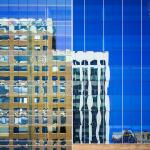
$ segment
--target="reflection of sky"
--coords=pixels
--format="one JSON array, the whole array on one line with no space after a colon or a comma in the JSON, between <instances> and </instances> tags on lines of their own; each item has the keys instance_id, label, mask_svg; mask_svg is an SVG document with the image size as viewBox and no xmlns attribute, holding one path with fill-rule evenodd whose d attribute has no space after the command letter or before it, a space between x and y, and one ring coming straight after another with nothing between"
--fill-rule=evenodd
<instances>
[{"instance_id":1,"label":"reflection of sky","mask_svg":"<svg viewBox=\"0 0 150 150\"><path fill-rule=\"evenodd\" d=\"M0 18L6 17L7 18L42 18L44 19L48 17L53 19L53 22L55 34L57 39L56 41L57 49L70 49L71 47L71 2L70 0L1 0L0 3Z\"/></svg>"},{"instance_id":2,"label":"reflection of sky","mask_svg":"<svg viewBox=\"0 0 150 150\"><path fill-rule=\"evenodd\" d=\"M13 4L19 4L17 3L22 4L28 5L26 4L32 5L36 5L38 3L40 5L47 5L45 4L52 5L70 5L71 4L71 0L1 0L1 4L8 4L8 3L12 5Z\"/></svg>"},{"instance_id":3,"label":"reflection of sky","mask_svg":"<svg viewBox=\"0 0 150 150\"><path fill-rule=\"evenodd\" d=\"M141 34L140 30L141 26L140 21L140 4L141 0L124 0L124 75L124 100L123 113L124 129L129 129L139 131L141 128L141 103L140 94L141 88L140 58L140 34ZM122 17L121 0L105 0L105 50L109 51L109 60L111 75L110 83L109 87L110 103L111 110L110 115L110 120L111 132L118 131L122 130L122 71L121 64L122 66L122 51L121 42L122 30L121 32L122 21L121 17ZM150 0L143 0L143 83L143 103L142 110L143 124L142 126L144 131L150 129L150 122L149 118L150 114L150 96L149 92L150 82L149 75L150 77L150 71L149 67L150 63L149 58L150 54L149 50L150 46L149 38L150 40L150 29L149 27L150 19L148 16L148 8ZM96 1L86 0L86 11L85 9L86 17L86 50L93 50L97 51L102 50L102 1ZM83 1L74 0L74 50L83 50Z\"/></svg>"}]
</instances>

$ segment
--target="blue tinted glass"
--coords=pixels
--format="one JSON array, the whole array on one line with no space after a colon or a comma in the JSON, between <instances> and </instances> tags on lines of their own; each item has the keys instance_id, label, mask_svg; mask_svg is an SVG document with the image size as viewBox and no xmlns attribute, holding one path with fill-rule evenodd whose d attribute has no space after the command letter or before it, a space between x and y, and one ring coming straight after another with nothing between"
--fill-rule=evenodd
<instances>
[{"instance_id":1,"label":"blue tinted glass","mask_svg":"<svg viewBox=\"0 0 150 150\"><path fill-rule=\"evenodd\" d=\"M9 101L9 97L3 96L1 97L0 98L0 103L8 103Z\"/></svg>"},{"instance_id":2,"label":"blue tinted glass","mask_svg":"<svg viewBox=\"0 0 150 150\"><path fill-rule=\"evenodd\" d=\"M10 66L0 66L0 71L10 71Z\"/></svg>"},{"instance_id":3,"label":"blue tinted glass","mask_svg":"<svg viewBox=\"0 0 150 150\"><path fill-rule=\"evenodd\" d=\"M40 67L38 66L34 66L34 71L39 71L40 69Z\"/></svg>"},{"instance_id":4,"label":"blue tinted glass","mask_svg":"<svg viewBox=\"0 0 150 150\"><path fill-rule=\"evenodd\" d=\"M45 81L49 80L48 79L48 76L42 76L42 80Z\"/></svg>"},{"instance_id":5,"label":"blue tinted glass","mask_svg":"<svg viewBox=\"0 0 150 150\"><path fill-rule=\"evenodd\" d=\"M52 80L55 81L58 79L57 76L52 76Z\"/></svg>"},{"instance_id":6,"label":"blue tinted glass","mask_svg":"<svg viewBox=\"0 0 150 150\"><path fill-rule=\"evenodd\" d=\"M48 71L48 66L42 66L42 71Z\"/></svg>"},{"instance_id":7,"label":"blue tinted glass","mask_svg":"<svg viewBox=\"0 0 150 150\"><path fill-rule=\"evenodd\" d=\"M16 62L20 63L21 62L25 62L29 59L28 58L27 56L14 56L14 58L16 61Z\"/></svg>"},{"instance_id":8,"label":"blue tinted glass","mask_svg":"<svg viewBox=\"0 0 150 150\"><path fill-rule=\"evenodd\" d=\"M56 93L58 92L58 87L57 86L53 86L53 92Z\"/></svg>"},{"instance_id":9,"label":"blue tinted glass","mask_svg":"<svg viewBox=\"0 0 150 150\"><path fill-rule=\"evenodd\" d=\"M14 66L14 71L27 71L27 66Z\"/></svg>"},{"instance_id":10,"label":"blue tinted glass","mask_svg":"<svg viewBox=\"0 0 150 150\"><path fill-rule=\"evenodd\" d=\"M0 40L8 40L9 39L9 35L0 35Z\"/></svg>"},{"instance_id":11,"label":"blue tinted glass","mask_svg":"<svg viewBox=\"0 0 150 150\"><path fill-rule=\"evenodd\" d=\"M53 56L53 60L55 60L58 61L56 60L61 61L65 61L66 60L66 56Z\"/></svg>"},{"instance_id":12,"label":"blue tinted glass","mask_svg":"<svg viewBox=\"0 0 150 150\"><path fill-rule=\"evenodd\" d=\"M27 80L27 77L25 76L14 76L14 80Z\"/></svg>"}]
</instances>

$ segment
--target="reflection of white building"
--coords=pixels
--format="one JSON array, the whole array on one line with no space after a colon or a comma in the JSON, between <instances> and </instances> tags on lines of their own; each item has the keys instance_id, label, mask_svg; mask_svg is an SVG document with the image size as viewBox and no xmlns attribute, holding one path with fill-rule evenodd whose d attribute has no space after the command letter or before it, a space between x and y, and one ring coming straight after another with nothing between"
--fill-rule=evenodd
<instances>
[{"instance_id":1,"label":"reflection of white building","mask_svg":"<svg viewBox=\"0 0 150 150\"><path fill-rule=\"evenodd\" d=\"M107 95L107 91L109 84L110 72L108 62L108 56L109 58L108 52L95 52L91 51L85 52L80 51L78 52L73 52L73 107L74 121L73 126L74 124L73 131L73 137L74 143L108 143L109 141L109 110L110 112L109 96Z\"/></svg>"},{"instance_id":2,"label":"reflection of white building","mask_svg":"<svg viewBox=\"0 0 150 150\"><path fill-rule=\"evenodd\" d=\"M112 135L112 142L115 143L150 143L150 132L142 131L144 132L136 132L138 131L133 132L130 130L126 130L122 132L114 132Z\"/></svg>"},{"instance_id":3,"label":"reflection of white building","mask_svg":"<svg viewBox=\"0 0 150 150\"><path fill-rule=\"evenodd\" d=\"M137 143L137 140L134 133L130 130L125 130L121 132L114 132L112 135L112 142L115 143Z\"/></svg>"},{"instance_id":4,"label":"reflection of white building","mask_svg":"<svg viewBox=\"0 0 150 150\"><path fill-rule=\"evenodd\" d=\"M142 133L140 132L135 132L135 136L137 140L137 143L142 143L140 142L145 143L150 143L150 132L143 131Z\"/></svg>"}]
</instances>

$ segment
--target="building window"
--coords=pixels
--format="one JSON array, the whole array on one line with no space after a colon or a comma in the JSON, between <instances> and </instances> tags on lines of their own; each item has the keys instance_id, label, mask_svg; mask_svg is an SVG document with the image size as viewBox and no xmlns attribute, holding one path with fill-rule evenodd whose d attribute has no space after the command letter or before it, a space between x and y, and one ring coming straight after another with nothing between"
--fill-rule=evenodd
<instances>
[{"instance_id":1,"label":"building window","mask_svg":"<svg viewBox=\"0 0 150 150\"><path fill-rule=\"evenodd\" d=\"M14 50L22 51L26 51L27 50L27 46L25 46L15 45L14 48Z\"/></svg>"},{"instance_id":2,"label":"building window","mask_svg":"<svg viewBox=\"0 0 150 150\"><path fill-rule=\"evenodd\" d=\"M0 66L0 71L10 71L10 66Z\"/></svg>"},{"instance_id":3,"label":"building window","mask_svg":"<svg viewBox=\"0 0 150 150\"><path fill-rule=\"evenodd\" d=\"M100 60L100 64L102 65L106 65L106 64L105 60Z\"/></svg>"},{"instance_id":4,"label":"building window","mask_svg":"<svg viewBox=\"0 0 150 150\"><path fill-rule=\"evenodd\" d=\"M15 117L14 119L14 123L17 124L24 125L28 123L28 118L24 116L20 116L22 117Z\"/></svg>"},{"instance_id":5,"label":"building window","mask_svg":"<svg viewBox=\"0 0 150 150\"><path fill-rule=\"evenodd\" d=\"M4 94L4 95L8 93L9 93L9 89L8 85L4 84L6 85L0 85L0 94Z\"/></svg>"},{"instance_id":6,"label":"building window","mask_svg":"<svg viewBox=\"0 0 150 150\"><path fill-rule=\"evenodd\" d=\"M40 51L40 45L35 45L34 48L35 51Z\"/></svg>"},{"instance_id":7,"label":"building window","mask_svg":"<svg viewBox=\"0 0 150 150\"><path fill-rule=\"evenodd\" d=\"M62 82L60 84L60 91L61 93L65 93L65 84L66 83Z\"/></svg>"},{"instance_id":8,"label":"building window","mask_svg":"<svg viewBox=\"0 0 150 150\"><path fill-rule=\"evenodd\" d=\"M42 80L45 81L49 80L48 79L48 76L42 76Z\"/></svg>"},{"instance_id":9,"label":"building window","mask_svg":"<svg viewBox=\"0 0 150 150\"><path fill-rule=\"evenodd\" d=\"M5 116L0 116L0 124L8 124L9 122L9 117Z\"/></svg>"},{"instance_id":10,"label":"building window","mask_svg":"<svg viewBox=\"0 0 150 150\"><path fill-rule=\"evenodd\" d=\"M0 99L0 103L9 103L9 99L10 101L9 97L5 96L1 96Z\"/></svg>"},{"instance_id":11,"label":"building window","mask_svg":"<svg viewBox=\"0 0 150 150\"><path fill-rule=\"evenodd\" d=\"M57 72L58 71L58 67L56 66L52 66L52 72Z\"/></svg>"},{"instance_id":12,"label":"building window","mask_svg":"<svg viewBox=\"0 0 150 150\"><path fill-rule=\"evenodd\" d=\"M39 81L40 79L40 77L38 76L34 76L34 81Z\"/></svg>"},{"instance_id":13,"label":"building window","mask_svg":"<svg viewBox=\"0 0 150 150\"><path fill-rule=\"evenodd\" d=\"M25 76L14 76L14 80L16 81L20 80L25 81L27 81L27 77Z\"/></svg>"},{"instance_id":14,"label":"building window","mask_svg":"<svg viewBox=\"0 0 150 150\"><path fill-rule=\"evenodd\" d=\"M13 132L16 133L27 133L28 132L28 128L26 127L14 127Z\"/></svg>"},{"instance_id":15,"label":"building window","mask_svg":"<svg viewBox=\"0 0 150 150\"><path fill-rule=\"evenodd\" d=\"M57 145L58 143L58 139L52 139L53 143L53 145Z\"/></svg>"},{"instance_id":16,"label":"building window","mask_svg":"<svg viewBox=\"0 0 150 150\"><path fill-rule=\"evenodd\" d=\"M56 97L53 98L53 103L58 103L58 98Z\"/></svg>"},{"instance_id":17,"label":"building window","mask_svg":"<svg viewBox=\"0 0 150 150\"><path fill-rule=\"evenodd\" d=\"M57 81L58 79L58 77L56 76L52 76L52 81Z\"/></svg>"},{"instance_id":18,"label":"building window","mask_svg":"<svg viewBox=\"0 0 150 150\"><path fill-rule=\"evenodd\" d=\"M10 80L10 76L7 76L3 77L5 76L0 76L0 80L5 80L6 81Z\"/></svg>"},{"instance_id":19,"label":"building window","mask_svg":"<svg viewBox=\"0 0 150 150\"><path fill-rule=\"evenodd\" d=\"M14 56L14 61L15 59L16 63L27 63L28 59L28 57L26 56Z\"/></svg>"},{"instance_id":20,"label":"building window","mask_svg":"<svg viewBox=\"0 0 150 150\"><path fill-rule=\"evenodd\" d=\"M65 108L64 107L60 107L60 111L65 112Z\"/></svg>"},{"instance_id":21,"label":"building window","mask_svg":"<svg viewBox=\"0 0 150 150\"><path fill-rule=\"evenodd\" d=\"M28 91L28 87L26 86L15 86L14 85L13 90L15 93L26 94Z\"/></svg>"},{"instance_id":22,"label":"building window","mask_svg":"<svg viewBox=\"0 0 150 150\"><path fill-rule=\"evenodd\" d=\"M28 140L26 139L21 139L17 140L19 139L14 139L13 142L14 145L27 145L28 144ZM23 150L25 150L24 148ZM20 146L20 148L21 148L21 147Z\"/></svg>"},{"instance_id":23,"label":"building window","mask_svg":"<svg viewBox=\"0 0 150 150\"><path fill-rule=\"evenodd\" d=\"M92 60L90 63L90 65L97 65L97 60Z\"/></svg>"},{"instance_id":24,"label":"building window","mask_svg":"<svg viewBox=\"0 0 150 150\"><path fill-rule=\"evenodd\" d=\"M80 62L75 60L73 60L73 64L76 65L80 65Z\"/></svg>"},{"instance_id":25,"label":"building window","mask_svg":"<svg viewBox=\"0 0 150 150\"><path fill-rule=\"evenodd\" d=\"M40 35L35 35L34 38L36 40L40 40Z\"/></svg>"},{"instance_id":26,"label":"building window","mask_svg":"<svg viewBox=\"0 0 150 150\"><path fill-rule=\"evenodd\" d=\"M43 145L46 145L48 141L48 139L43 139ZM48 149L43 149L46 150Z\"/></svg>"},{"instance_id":27,"label":"building window","mask_svg":"<svg viewBox=\"0 0 150 150\"><path fill-rule=\"evenodd\" d=\"M60 98L60 102L63 103L65 102L65 98Z\"/></svg>"},{"instance_id":28,"label":"building window","mask_svg":"<svg viewBox=\"0 0 150 150\"><path fill-rule=\"evenodd\" d=\"M54 126L52 128L52 133L57 133L58 131L58 127Z\"/></svg>"},{"instance_id":29,"label":"building window","mask_svg":"<svg viewBox=\"0 0 150 150\"><path fill-rule=\"evenodd\" d=\"M27 35L15 35L14 38L14 40L27 40Z\"/></svg>"},{"instance_id":30,"label":"building window","mask_svg":"<svg viewBox=\"0 0 150 150\"><path fill-rule=\"evenodd\" d=\"M39 117L37 116L35 116L35 123L39 123Z\"/></svg>"},{"instance_id":31,"label":"building window","mask_svg":"<svg viewBox=\"0 0 150 150\"><path fill-rule=\"evenodd\" d=\"M48 71L48 66L42 66L42 71Z\"/></svg>"},{"instance_id":32,"label":"building window","mask_svg":"<svg viewBox=\"0 0 150 150\"><path fill-rule=\"evenodd\" d=\"M14 71L27 71L27 66L14 66Z\"/></svg>"},{"instance_id":33,"label":"building window","mask_svg":"<svg viewBox=\"0 0 150 150\"><path fill-rule=\"evenodd\" d=\"M47 103L48 101L48 97L43 97L43 101Z\"/></svg>"},{"instance_id":34,"label":"building window","mask_svg":"<svg viewBox=\"0 0 150 150\"><path fill-rule=\"evenodd\" d=\"M8 56L0 55L0 62L8 62L8 58L9 60Z\"/></svg>"},{"instance_id":35,"label":"building window","mask_svg":"<svg viewBox=\"0 0 150 150\"><path fill-rule=\"evenodd\" d=\"M40 67L38 66L34 66L34 71L40 71Z\"/></svg>"},{"instance_id":36,"label":"building window","mask_svg":"<svg viewBox=\"0 0 150 150\"><path fill-rule=\"evenodd\" d=\"M64 139L60 139L61 146L62 145L66 145L66 140Z\"/></svg>"},{"instance_id":37,"label":"building window","mask_svg":"<svg viewBox=\"0 0 150 150\"><path fill-rule=\"evenodd\" d=\"M57 114L58 108L53 108L53 115L56 115Z\"/></svg>"},{"instance_id":38,"label":"building window","mask_svg":"<svg viewBox=\"0 0 150 150\"><path fill-rule=\"evenodd\" d=\"M14 112L16 112L13 114L18 115L25 115L23 116L27 115L27 108L14 108Z\"/></svg>"},{"instance_id":39,"label":"building window","mask_svg":"<svg viewBox=\"0 0 150 150\"><path fill-rule=\"evenodd\" d=\"M48 40L48 35L43 35L43 40Z\"/></svg>"},{"instance_id":40,"label":"building window","mask_svg":"<svg viewBox=\"0 0 150 150\"><path fill-rule=\"evenodd\" d=\"M52 116L52 123L55 124L57 123L57 116Z\"/></svg>"},{"instance_id":41,"label":"building window","mask_svg":"<svg viewBox=\"0 0 150 150\"><path fill-rule=\"evenodd\" d=\"M65 77L64 76L60 76L60 81L65 81Z\"/></svg>"},{"instance_id":42,"label":"building window","mask_svg":"<svg viewBox=\"0 0 150 150\"><path fill-rule=\"evenodd\" d=\"M46 94L47 92L47 86L43 86L43 93Z\"/></svg>"},{"instance_id":43,"label":"building window","mask_svg":"<svg viewBox=\"0 0 150 150\"><path fill-rule=\"evenodd\" d=\"M81 65L88 65L88 61L87 60L83 60L81 63Z\"/></svg>"},{"instance_id":44,"label":"building window","mask_svg":"<svg viewBox=\"0 0 150 150\"><path fill-rule=\"evenodd\" d=\"M39 57L37 56L35 56L35 61L38 62L39 61Z\"/></svg>"},{"instance_id":45,"label":"building window","mask_svg":"<svg viewBox=\"0 0 150 150\"><path fill-rule=\"evenodd\" d=\"M0 133L1 137L5 136L3 137L8 136L9 136L9 127L7 126L0 126ZM2 139L4 140L0 140L0 145L6 144L7 146L9 144L9 140L8 140ZM7 141L7 142L6 143L6 141Z\"/></svg>"},{"instance_id":46,"label":"building window","mask_svg":"<svg viewBox=\"0 0 150 150\"><path fill-rule=\"evenodd\" d=\"M53 60L58 61L66 61L66 56L53 56Z\"/></svg>"},{"instance_id":47,"label":"building window","mask_svg":"<svg viewBox=\"0 0 150 150\"><path fill-rule=\"evenodd\" d=\"M39 97L35 97L34 100L35 103L39 103L40 102L40 98Z\"/></svg>"},{"instance_id":48,"label":"building window","mask_svg":"<svg viewBox=\"0 0 150 150\"><path fill-rule=\"evenodd\" d=\"M39 86L35 86L35 93L39 93Z\"/></svg>"},{"instance_id":49,"label":"building window","mask_svg":"<svg viewBox=\"0 0 150 150\"><path fill-rule=\"evenodd\" d=\"M17 27L16 25L14 29L16 30L25 31L29 30L28 29L28 27L26 26L20 25L17 25Z\"/></svg>"},{"instance_id":50,"label":"building window","mask_svg":"<svg viewBox=\"0 0 150 150\"><path fill-rule=\"evenodd\" d=\"M7 33L8 33L9 29L10 28L6 25L1 25L0 27L0 31Z\"/></svg>"},{"instance_id":51,"label":"building window","mask_svg":"<svg viewBox=\"0 0 150 150\"><path fill-rule=\"evenodd\" d=\"M42 117L43 123L43 124L47 124L48 122L48 118L44 116Z\"/></svg>"},{"instance_id":52,"label":"building window","mask_svg":"<svg viewBox=\"0 0 150 150\"><path fill-rule=\"evenodd\" d=\"M9 35L0 35L0 40L9 40Z\"/></svg>"},{"instance_id":53,"label":"building window","mask_svg":"<svg viewBox=\"0 0 150 150\"><path fill-rule=\"evenodd\" d=\"M57 85L53 85L53 92L55 95L58 91L58 86Z\"/></svg>"},{"instance_id":54,"label":"building window","mask_svg":"<svg viewBox=\"0 0 150 150\"><path fill-rule=\"evenodd\" d=\"M61 124L65 124L66 122L66 116L62 115L61 114L60 121L61 119Z\"/></svg>"},{"instance_id":55,"label":"building window","mask_svg":"<svg viewBox=\"0 0 150 150\"><path fill-rule=\"evenodd\" d=\"M66 128L67 127L64 126L60 127L60 133L66 133Z\"/></svg>"},{"instance_id":56,"label":"building window","mask_svg":"<svg viewBox=\"0 0 150 150\"><path fill-rule=\"evenodd\" d=\"M40 132L40 128L39 127L35 127L35 133L39 133Z\"/></svg>"},{"instance_id":57,"label":"building window","mask_svg":"<svg viewBox=\"0 0 150 150\"><path fill-rule=\"evenodd\" d=\"M14 102L21 103L27 103L27 97L14 97Z\"/></svg>"},{"instance_id":58,"label":"building window","mask_svg":"<svg viewBox=\"0 0 150 150\"><path fill-rule=\"evenodd\" d=\"M0 50L6 51L9 50L9 46L7 45L0 45Z\"/></svg>"},{"instance_id":59,"label":"building window","mask_svg":"<svg viewBox=\"0 0 150 150\"><path fill-rule=\"evenodd\" d=\"M48 50L48 46L43 46L43 51L47 51Z\"/></svg>"},{"instance_id":60,"label":"building window","mask_svg":"<svg viewBox=\"0 0 150 150\"><path fill-rule=\"evenodd\" d=\"M48 133L48 128L45 126L43 126L42 129L42 133Z\"/></svg>"},{"instance_id":61,"label":"building window","mask_svg":"<svg viewBox=\"0 0 150 150\"><path fill-rule=\"evenodd\" d=\"M40 26L36 26L38 31L44 32L47 31L47 26L43 26L39 25Z\"/></svg>"},{"instance_id":62,"label":"building window","mask_svg":"<svg viewBox=\"0 0 150 150\"><path fill-rule=\"evenodd\" d=\"M59 68L59 72L60 71L62 72L66 70L66 66L65 65L61 65Z\"/></svg>"}]
</instances>

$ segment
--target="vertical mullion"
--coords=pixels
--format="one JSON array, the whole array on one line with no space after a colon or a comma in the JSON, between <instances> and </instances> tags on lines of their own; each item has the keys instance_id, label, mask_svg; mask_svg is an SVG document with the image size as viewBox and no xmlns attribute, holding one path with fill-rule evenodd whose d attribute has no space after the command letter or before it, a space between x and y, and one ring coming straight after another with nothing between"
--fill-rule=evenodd
<instances>
[{"instance_id":1,"label":"vertical mullion","mask_svg":"<svg viewBox=\"0 0 150 150\"><path fill-rule=\"evenodd\" d=\"M124 120L123 116L124 118L124 111L123 113L124 109L123 110L124 106L124 104L123 106L124 100L124 35L123 37L124 31L124 23L123 25L124 21L123 23L124 19L124 12L123 14L124 10L124 0L122 0L122 144L123 142L123 133L124 123L123 118Z\"/></svg>"},{"instance_id":2,"label":"vertical mullion","mask_svg":"<svg viewBox=\"0 0 150 150\"><path fill-rule=\"evenodd\" d=\"M143 30L143 26L142 22L143 18L142 13L143 9L143 5L142 2L144 1L141 0L141 144L143 140L142 139L142 127L143 129L142 121L143 117L142 114L143 116L142 112L143 114L142 110L143 100L143 95L142 90L143 90L142 86L143 86L142 82L143 78L143 71L142 73L143 69L142 71L143 64L142 60L143 62L143 58L142 51L143 43L142 39L143 37L142 36L143 32L142 28Z\"/></svg>"},{"instance_id":3,"label":"vertical mullion","mask_svg":"<svg viewBox=\"0 0 150 150\"><path fill-rule=\"evenodd\" d=\"M71 54L73 50L73 0L71 0ZM70 108L72 108L71 112L71 116L72 122L71 121L72 125L72 136L71 134L72 140L71 144L72 150L73 150L73 103L74 105L73 100L73 96L74 98L73 94L72 95L72 107ZM71 85L72 93L73 93L73 66L70 67L72 67L71 71L72 69L72 78ZM72 58L72 60L73 60L73 59Z\"/></svg>"},{"instance_id":4,"label":"vertical mullion","mask_svg":"<svg viewBox=\"0 0 150 150\"><path fill-rule=\"evenodd\" d=\"M85 96L84 83L84 82L85 68L84 66L83 73L83 78L82 82L83 90L83 115L84 129L84 142L82 143L85 143L85 130L86 132L85 125ZM85 0L84 1L84 47L83 51L85 52ZM82 72L82 67L81 70ZM85 65L85 64L84 63L84 65Z\"/></svg>"},{"instance_id":5,"label":"vertical mullion","mask_svg":"<svg viewBox=\"0 0 150 150\"><path fill-rule=\"evenodd\" d=\"M105 26L104 21L105 17L104 19L105 16L104 15L105 10L104 9L105 9L104 6L105 5L104 0L103 0L103 15L102 13L103 17L103 39L102 48L103 46L102 50L104 53L105 47L105 40L104 42L105 38L104 37L105 31L104 24ZM103 109L101 110L103 111L102 114L103 115L102 118L105 119L105 113L106 113L104 108L105 108L105 94L103 94L103 102L104 104L102 104ZM103 144L105 143L104 136L105 138L104 132L105 134L104 130L105 132L105 126L104 128L105 123L104 122L106 120L103 120L103 134L102 136L103 140ZM103 89L105 85L105 80L103 80ZM104 93L105 93L105 92L104 91Z\"/></svg>"},{"instance_id":6,"label":"vertical mullion","mask_svg":"<svg viewBox=\"0 0 150 150\"><path fill-rule=\"evenodd\" d=\"M105 21L104 23L105 17L105 13L104 15L105 11L105 0L103 0L103 38L102 49L103 53L105 49L105 41L104 37L105 31L105 26L104 28L105 25Z\"/></svg>"}]
</instances>

